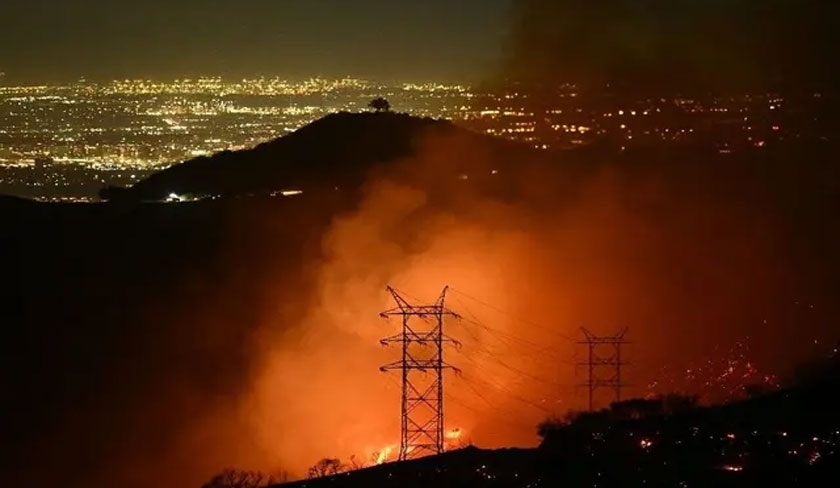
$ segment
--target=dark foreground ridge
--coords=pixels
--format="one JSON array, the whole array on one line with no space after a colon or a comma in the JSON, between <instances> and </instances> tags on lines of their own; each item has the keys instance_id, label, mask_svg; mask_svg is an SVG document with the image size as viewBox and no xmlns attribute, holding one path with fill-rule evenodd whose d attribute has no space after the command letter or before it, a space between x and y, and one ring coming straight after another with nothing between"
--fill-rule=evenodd
<instances>
[{"instance_id":1,"label":"dark foreground ridge","mask_svg":"<svg viewBox=\"0 0 840 488\"><path fill-rule=\"evenodd\" d=\"M837 480L840 473L840 413L840 400L832 393L840 383L837 357L831 359L818 374L794 387L728 405L699 408L686 397L628 401L615 404L609 410L583 414L566 421L550 421L540 427L543 443L536 449L483 450L472 447L411 461L386 464L324 478L288 483L284 487L317 488L325 487L416 486L570 487L651 486L820 486L828 480Z\"/></svg>"}]
</instances>

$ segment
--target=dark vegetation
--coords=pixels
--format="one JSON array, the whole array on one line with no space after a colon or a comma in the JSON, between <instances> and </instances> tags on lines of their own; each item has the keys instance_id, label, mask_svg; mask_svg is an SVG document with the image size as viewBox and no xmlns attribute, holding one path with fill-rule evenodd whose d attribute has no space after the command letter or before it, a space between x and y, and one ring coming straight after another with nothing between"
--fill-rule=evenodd
<instances>
[{"instance_id":1,"label":"dark vegetation","mask_svg":"<svg viewBox=\"0 0 840 488\"><path fill-rule=\"evenodd\" d=\"M206 483L202 488L260 488L277 484L279 482L288 481L282 477L275 478L256 471L246 471L231 469L226 469Z\"/></svg>"},{"instance_id":2,"label":"dark vegetation","mask_svg":"<svg viewBox=\"0 0 840 488\"><path fill-rule=\"evenodd\" d=\"M311 479L335 475L347 470L347 468L339 459L333 458L325 458L319 461L308 470L307 477Z\"/></svg>"},{"instance_id":3,"label":"dark vegetation","mask_svg":"<svg viewBox=\"0 0 840 488\"><path fill-rule=\"evenodd\" d=\"M812 368L813 375L793 387L748 400L721 406L700 407L692 397L672 396L648 400L629 400L602 411L574 415L564 420L550 420L540 426L541 446L532 450L509 449L490 451L470 448L409 462L387 464L357 471L284 485L317 488L324 486L482 486L505 487L568 486L820 486L840 480L840 399L833 393L840 384L840 355L835 355Z\"/></svg>"},{"instance_id":4,"label":"dark vegetation","mask_svg":"<svg viewBox=\"0 0 840 488\"><path fill-rule=\"evenodd\" d=\"M389 113L331 115L293 134L240 153L224 153L175 166L123 191L108 204L84 205L43 204L11 198L0 198L0 256L5 257L0 370L4 401L0 402L0 477L7 486L146 486L115 475L153 456L179 438L178 426L237 393L252 364L244 343L258 324L271 292L272 315L281 323L294 323L308 304L314 282L310 265L321 254L320 239L333 217L357 204L364 179L373 172L389 172L429 189L431 201L457 212L459 199L478 193L550 210L575 196L577 180L606 169L629 181L656 175L678 190L709 202L725 200L775 218L781 234L791 241L785 258L795 262L803 272L794 279L827 296L837 296L840 232L830 209L840 208L835 146L830 143L791 143L744 155L720 155L702 148L627 151L619 155L599 145L568 153L542 152L461 130L448 123ZM546 428L543 449L487 452L472 448L402 465L373 467L351 478L356 485L403 479L402 486L477 483L511 486L534 473L544 482L579 468L579 484L593 476L636 483L649 472L670 483L679 475L662 466L675 453L659 440L651 452L638 449L638 437L603 444L582 424ZM740 440L761 422L804 435L835 410L823 382L811 386L725 408L616 423L608 435L618 440L633 428L650 435L662 425L683 432L702 414L715 432L731 429ZM733 473L702 468L707 484L752 482L747 471ZM139 203L162 198L172 192L228 196L179 204ZM777 464L758 471L766 476L800 476L800 470ZM665 211L640 196L628 195L626 204L654 213ZM807 477L831 466L828 450L808 472ZM286 188L305 189L303 195L287 198L269 195ZM406 162L423 153L423 172ZM594 471L603 458L614 460L607 471ZM562 447L570 442L582 447L571 452Z\"/></svg>"},{"instance_id":5,"label":"dark vegetation","mask_svg":"<svg viewBox=\"0 0 840 488\"><path fill-rule=\"evenodd\" d=\"M384 98L382 97L376 97L367 105L372 109L377 112L390 111L391 107L389 102Z\"/></svg>"}]
</instances>

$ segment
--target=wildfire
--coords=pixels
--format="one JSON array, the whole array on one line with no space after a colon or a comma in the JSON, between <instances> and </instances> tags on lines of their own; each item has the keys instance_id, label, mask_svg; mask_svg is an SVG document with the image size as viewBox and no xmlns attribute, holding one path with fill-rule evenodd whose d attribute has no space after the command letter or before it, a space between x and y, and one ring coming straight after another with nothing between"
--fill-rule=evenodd
<instances>
[{"instance_id":1,"label":"wildfire","mask_svg":"<svg viewBox=\"0 0 840 488\"><path fill-rule=\"evenodd\" d=\"M373 464L378 465L383 464L392 460L395 454L398 452L399 448L398 444L389 444L372 453ZM459 428L454 428L444 432L444 438L446 442L446 450L460 447L460 440L462 439L463 431ZM411 448L407 451L411 453Z\"/></svg>"},{"instance_id":2,"label":"wildfire","mask_svg":"<svg viewBox=\"0 0 840 488\"><path fill-rule=\"evenodd\" d=\"M648 385L650 392L681 392L700 393L706 401L712 402L729 401L743 397L746 392L745 387L762 387L772 389L779 387L777 377L759 370L750 359L751 354L748 340L739 341L727 351L718 349L701 363L688 364L686 368L674 374L671 366L662 369L657 380Z\"/></svg>"},{"instance_id":3,"label":"wildfire","mask_svg":"<svg viewBox=\"0 0 840 488\"><path fill-rule=\"evenodd\" d=\"M392 455L397 449L397 445L389 445L384 447L373 455L375 455L375 464L379 465L389 461Z\"/></svg>"},{"instance_id":4,"label":"wildfire","mask_svg":"<svg viewBox=\"0 0 840 488\"><path fill-rule=\"evenodd\" d=\"M463 433L462 429L458 428L455 428L448 430L444 433L445 443L445 450L459 449L459 448L463 447Z\"/></svg>"}]
</instances>

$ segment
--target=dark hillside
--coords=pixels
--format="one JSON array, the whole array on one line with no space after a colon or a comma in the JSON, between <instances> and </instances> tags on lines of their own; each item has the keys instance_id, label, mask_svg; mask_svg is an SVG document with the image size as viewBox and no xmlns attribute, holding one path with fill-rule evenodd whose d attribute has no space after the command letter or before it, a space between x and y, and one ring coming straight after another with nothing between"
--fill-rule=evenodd
<instances>
[{"instance_id":1,"label":"dark hillside","mask_svg":"<svg viewBox=\"0 0 840 488\"><path fill-rule=\"evenodd\" d=\"M837 465L840 442L840 418L837 400L831 396L838 385L836 378L784 390L764 397L728 405L697 409L688 413L623 421L610 418L610 413L588 414L570 424L543 431L544 441L540 448L531 450L485 450L469 448L408 462L387 464L331 477L286 484L289 488L396 486L476 486L520 488L546 486L616 486L819 486L824 483L835 483L840 477Z\"/></svg>"},{"instance_id":2,"label":"dark hillside","mask_svg":"<svg viewBox=\"0 0 840 488\"><path fill-rule=\"evenodd\" d=\"M393 163L419 155L426 139L445 140L449 148L452 173L470 162L459 160L474 158L478 152L492 155L500 161L534 158L534 151L504 140L474 133L448 122L393 113L337 113L325 117L286 136L261 144L250 150L221 153L184 162L157 173L120 194L122 198L136 200L162 200L170 194L215 195L225 196L267 193L277 191L318 187L358 187L369 172L381 163Z\"/></svg>"},{"instance_id":3,"label":"dark hillside","mask_svg":"<svg viewBox=\"0 0 840 488\"><path fill-rule=\"evenodd\" d=\"M314 260L320 251L319 235L333 214L317 211L321 203L301 198L129 206L48 204L5 199L0 210L5 228L0 244L0 255L5 257L0 350L0 380L4 390L0 413L3 436L0 479L16 486L42 486L59 483L69 486L103 486L111 471L124 470L122 463L140 463L179 438L179 426L213 408L212 397L222 402L239 391L252 363L247 353L249 336L268 313L280 323L293 322L308 303L309 272L298 263ZM273 295L289 298L268 310Z\"/></svg>"}]
</instances>

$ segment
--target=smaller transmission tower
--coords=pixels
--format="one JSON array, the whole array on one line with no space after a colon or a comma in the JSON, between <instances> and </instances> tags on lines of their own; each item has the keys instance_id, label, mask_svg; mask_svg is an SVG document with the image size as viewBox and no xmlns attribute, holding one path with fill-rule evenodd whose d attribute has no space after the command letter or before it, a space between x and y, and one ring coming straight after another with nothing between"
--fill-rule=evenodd
<instances>
[{"instance_id":1,"label":"smaller transmission tower","mask_svg":"<svg viewBox=\"0 0 840 488\"><path fill-rule=\"evenodd\" d=\"M460 344L443 333L444 317L460 317L455 313L445 308L445 300L448 287L445 287L435 303L430 305L412 305L392 288L388 287L388 291L396 303L396 307L380 313L383 318L400 315L402 323L402 333L380 340L383 345L400 344L402 352L401 360L382 366L381 371L397 370L401 372L402 379L400 460L412 459L432 454L440 454L444 449L444 416L443 371L447 369L459 370L443 362L443 344Z\"/></svg>"},{"instance_id":2,"label":"smaller transmission tower","mask_svg":"<svg viewBox=\"0 0 840 488\"><path fill-rule=\"evenodd\" d=\"M586 345L588 350L587 360L577 364L588 367L588 381L582 385L588 388L588 410L593 411L595 392L600 389L614 389L614 401L620 401L622 387L627 386L622 379L622 366L629 364L621 359L621 346L630 343L623 339L628 330L627 328L612 336L597 336L586 329L582 328L585 339L577 343Z\"/></svg>"}]
</instances>

